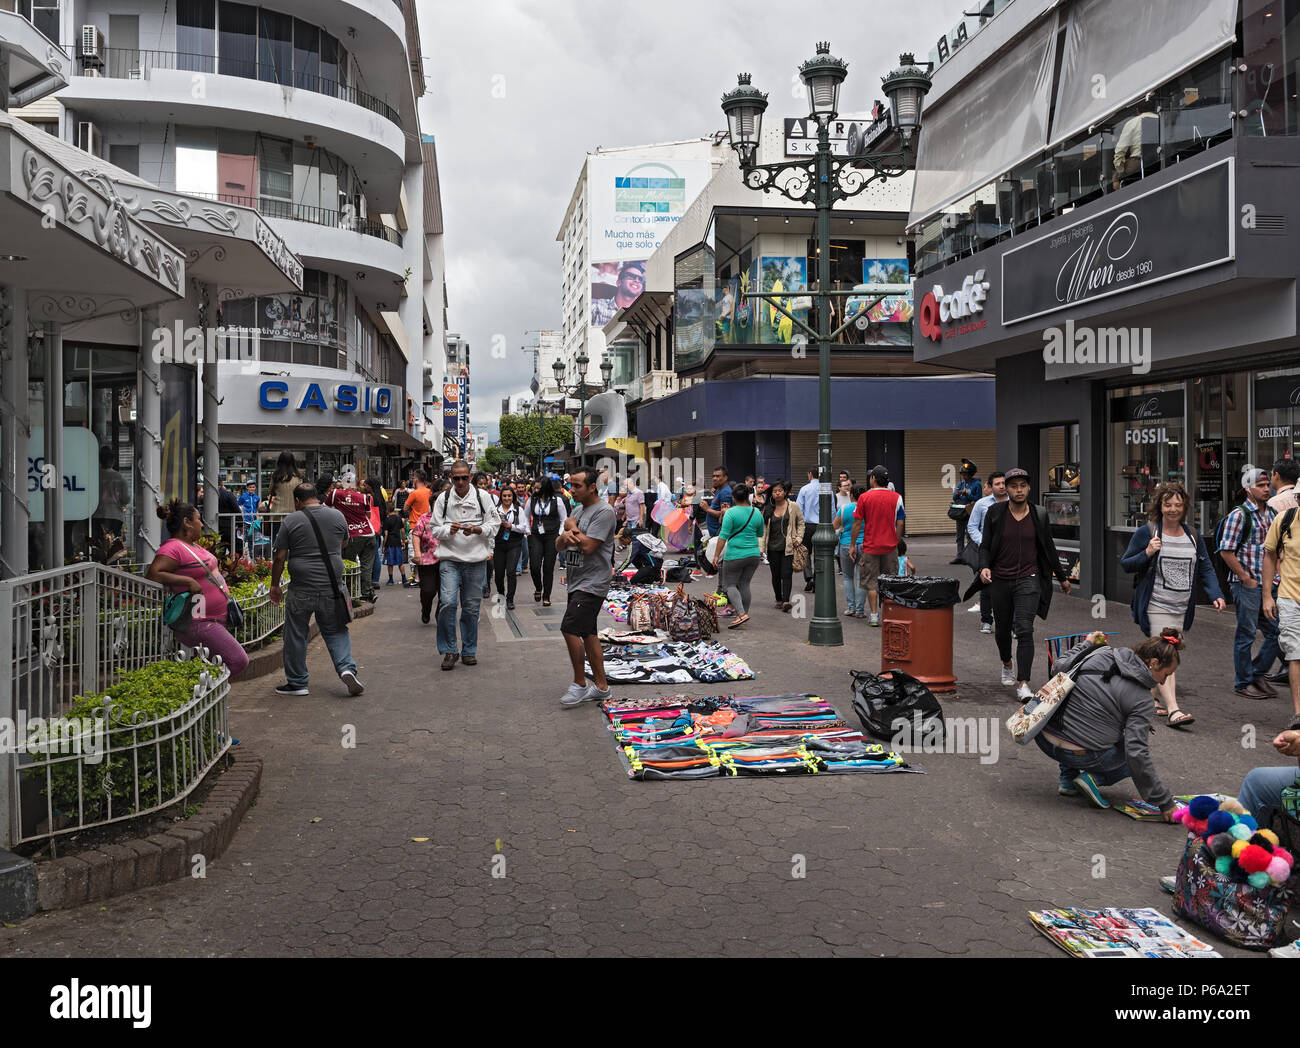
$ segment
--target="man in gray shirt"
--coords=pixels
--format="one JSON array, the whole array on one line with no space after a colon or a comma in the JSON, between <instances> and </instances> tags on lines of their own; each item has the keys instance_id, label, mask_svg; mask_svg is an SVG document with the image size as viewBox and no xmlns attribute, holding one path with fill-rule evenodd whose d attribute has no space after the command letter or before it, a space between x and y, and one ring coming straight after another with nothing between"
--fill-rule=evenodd
<instances>
[{"instance_id":1,"label":"man in gray shirt","mask_svg":"<svg viewBox=\"0 0 1300 1048\"><path fill-rule=\"evenodd\" d=\"M281 695L309 695L306 655L310 622L313 613L337 673L352 696L361 695L364 689L356 674L356 662L352 659L348 619L337 610L336 593L348 599L342 579L342 550L349 537L346 519L340 511L320 504L315 486L302 483L293 492L295 511L285 518L275 538L270 597L275 605L285 601L285 619L283 631L283 654L286 682L274 690ZM287 559L291 582L286 601L280 583ZM336 589L321 551L322 541L329 558Z\"/></svg>"},{"instance_id":2,"label":"man in gray shirt","mask_svg":"<svg viewBox=\"0 0 1300 1048\"><path fill-rule=\"evenodd\" d=\"M614 510L600 495L596 471L585 466L571 474L571 491L580 506L566 519L555 549L566 558L568 603L561 627L573 668L574 681L561 699L562 706L573 707L587 701L608 699L610 695L604 669L602 648L597 637L597 617L612 580L612 561L616 521ZM584 661L590 661L593 683L588 687Z\"/></svg>"}]
</instances>

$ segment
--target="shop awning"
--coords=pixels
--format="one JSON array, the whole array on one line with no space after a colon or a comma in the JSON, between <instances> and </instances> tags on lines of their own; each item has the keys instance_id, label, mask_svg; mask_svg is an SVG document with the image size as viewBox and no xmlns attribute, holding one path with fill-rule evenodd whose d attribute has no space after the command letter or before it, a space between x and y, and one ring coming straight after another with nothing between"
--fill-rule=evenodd
<instances>
[{"instance_id":1,"label":"shop awning","mask_svg":"<svg viewBox=\"0 0 1300 1048\"><path fill-rule=\"evenodd\" d=\"M1053 144L1083 131L1230 44L1235 38L1237 0L1141 0L1082 0L1072 5L1067 22L1051 138Z\"/></svg>"},{"instance_id":2,"label":"shop awning","mask_svg":"<svg viewBox=\"0 0 1300 1048\"><path fill-rule=\"evenodd\" d=\"M1040 151L1047 140L1057 16L1054 12L946 96L934 109L925 111L918 150L910 226L948 206ZM1122 22L1125 16L1114 14Z\"/></svg>"}]
</instances>

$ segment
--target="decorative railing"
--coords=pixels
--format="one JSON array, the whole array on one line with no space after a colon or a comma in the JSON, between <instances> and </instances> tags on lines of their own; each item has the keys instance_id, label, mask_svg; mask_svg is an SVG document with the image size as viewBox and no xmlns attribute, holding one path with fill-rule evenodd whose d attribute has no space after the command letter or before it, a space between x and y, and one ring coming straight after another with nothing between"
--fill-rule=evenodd
<instances>
[{"instance_id":1,"label":"decorative railing","mask_svg":"<svg viewBox=\"0 0 1300 1048\"><path fill-rule=\"evenodd\" d=\"M359 218L353 213L336 211L316 206L299 204L289 200L262 196L246 196L224 193L208 193L186 192L186 195L252 208L268 218L292 220L352 231L402 246L404 237L400 231L384 224L367 218Z\"/></svg>"}]
</instances>

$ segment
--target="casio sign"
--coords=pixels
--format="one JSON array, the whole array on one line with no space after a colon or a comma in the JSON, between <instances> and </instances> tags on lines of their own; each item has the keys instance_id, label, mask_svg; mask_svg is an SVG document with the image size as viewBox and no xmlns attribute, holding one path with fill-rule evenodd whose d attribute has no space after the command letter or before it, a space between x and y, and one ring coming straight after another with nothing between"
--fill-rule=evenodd
<instances>
[{"instance_id":1,"label":"casio sign","mask_svg":"<svg viewBox=\"0 0 1300 1048\"><path fill-rule=\"evenodd\" d=\"M921 302L919 324L922 335L938 343L944 336L940 325L973 317L984 312L984 306L991 283L985 279L985 269L979 269L975 274L964 279L960 289L951 295L946 294L940 285L934 285L932 292L926 293ZM972 328L963 328L953 334L961 333ZM983 322L976 326L984 326Z\"/></svg>"},{"instance_id":2,"label":"casio sign","mask_svg":"<svg viewBox=\"0 0 1300 1048\"><path fill-rule=\"evenodd\" d=\"M313 409L323 412L332 409L338 413L373 412L377 415L388 415L392 409L392 392L390 387L343 383L332 387L328 401L320 383L313 382L307 383L300 395L296 393L291 397L289 383L278 380L268 380L259 384L258 405L265 410L285 410L291 408L298 411Z\"/></svg>"}]
</instances>

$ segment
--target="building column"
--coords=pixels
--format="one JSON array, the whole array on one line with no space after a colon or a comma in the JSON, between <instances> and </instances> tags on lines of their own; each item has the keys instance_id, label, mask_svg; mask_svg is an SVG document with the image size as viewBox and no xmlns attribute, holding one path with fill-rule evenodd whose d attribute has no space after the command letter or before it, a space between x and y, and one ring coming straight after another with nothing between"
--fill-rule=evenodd
<instances>
[{"instance_id":1,"label":"building column","mask_svg":"<svg viewBox=\"0 0 1300 1048\"><path fill-rule=\"evenodd\" d=\"M162 388L160 363L152 353L153 339L152 334L159 326L159 310L155 305L139 311L139 361L137 404L137 467L135 481L135 503L137 514L136 554L138 562L145 564L151 562L161 543L161 525L154 509L162 502L161 481L161 398Z\"/></svg>"},{"instance_id":2,"label":"building column","mask_svg":"<svg viewBox=\"0 0 1300 1048\"><path fill-rule=\"evenodd\" d=\"M44 485L44 513L46 537L44 567L50 569L62 567L64 563L64 508L62 484L64 473L64 394L62 340L60 326L52 322L43 324L44 379L43 384L44 398L44 457L47 468L53 466L53 483ZM89 469L98 471L98 461L89 464ZM90 508L93 517L94 506Z\"/></svg>"},{"instance_id":3,"label":"building column","mask_svg":"<svg viewBox=\"0 0 1300 1048\"><path fill-rule=\"evenodd\" d=\"M30 430L27 391L28 385L27 304L25 291L15 287L0 284L0 457L0 576L13 577L28 573L29 505L27 490L27 458Z\"/></svg>"},{"instance_id":4,"label":"building column","mask_svg":"<svg viewBox=\"0 0 1300 1048\"><path fill-rule=\"evenodd\" d=\"M219 531L219 511L218 488L220 450L219 443L219 365L210 354L205 356L202 368L202 404L203 449L202 468L204 491L203 520L208 530ZM204 304L201 310L201 323L206 329L214 320L212 304L217 301L216 286L209 284L203 287ZM244 345L241 337L238 343L242 349Z\"/></svg>"}]
</instances>

